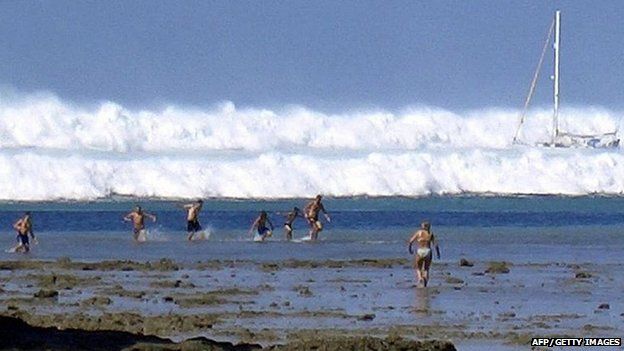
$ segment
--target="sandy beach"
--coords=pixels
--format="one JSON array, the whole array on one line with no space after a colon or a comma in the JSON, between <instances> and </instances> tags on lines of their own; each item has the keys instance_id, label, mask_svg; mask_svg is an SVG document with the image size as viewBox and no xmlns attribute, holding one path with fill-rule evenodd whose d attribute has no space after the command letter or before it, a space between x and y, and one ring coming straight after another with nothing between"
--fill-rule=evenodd
<instances>
[{"instance_id":1,"label":"sandy beach","mask_svg":"<svg viewBox=\"0 0 624 351\"><path fill-rule=\"evenodd\" d=\"M0 284L1 315L20 318L33 326L121 331L167 338L177 342L196 337L205 337L213 340L269 346L304 340L312 336L327 340L337 337L352 336L400 337L408 339L449 341L464 350L495 344L497 349L526 349L533 336L620 336L624 330L624 301L621 296L624 267L619 264L512 264L501 262L466 262L454 264L435 264L430 288L416 288L410 261L402 259L345 260L264 262L211 260L184 264L167 259L151 262L118 261L74 262L66 257L53 261L0 261Z\"/></svg>"}]
</instances>

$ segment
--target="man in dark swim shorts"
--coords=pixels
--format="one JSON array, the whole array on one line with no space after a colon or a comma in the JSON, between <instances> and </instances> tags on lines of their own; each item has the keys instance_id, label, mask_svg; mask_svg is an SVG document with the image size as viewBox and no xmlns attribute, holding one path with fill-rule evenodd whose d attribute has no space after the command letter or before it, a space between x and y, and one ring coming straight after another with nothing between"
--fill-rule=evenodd
<instances>
[{"instance_id":1,"label":"man in dark swim shorts","mask_svg":"<svg viewBox=\"0 0 624 351\"><path fill-rule=\"evenodd\" d=\"M274 227L272 223L268 217L267 212L261 211L260 215L259 215L252 225L248 233L251 234L254 228L257 228L257 237L253 241L264 241L268 237L272 236L272 231ZM267 228L267 224L270 225L271 229Z\"/></svg>"},{"instance_id":2,"label":"man in dark swim shorts","mask_svg":"<svg viewBox=\"0 0 624 351\"><path fill-rule=\"evenodd\" d=\"M198 217L200 211L201 211L203 204L203 200L200 199L195 202L196 203L184 205L184 208L188 210L187 217L187 230L188 234L187 239L192 240L195 233L199 232L202 228L199 222Z\"/></svg>"},{"instance_id":3,"label":"man in dark swim shorts","mask_svg":"<svg viewBox=\"0 0 624 351\"><path fill-rule=\"evenodd\" d=\"M292 238L293 226L292 228L293 223L297 217L301 217L304 218L303 214L302 213L298 207L294 207L293 210L287 213L286 218L284 225L284 228L287 240L291 240Z\"/></svg>"},{"instance_id":4,"label":"man in dark swim shorts","mask_svg":"<svg viewBox=\"0 0 624 351\"><path fill-rule=\"evenodd\" d=\"M329 222L331 222L329 215L325 209L322 201L322 197L319 193L310 203L308 203L304 209L304 214L310 225L310 230L309 234L311 240L317 240L319 232L323 230L323 226L319 218L319 212L323 212L325 219Z\"/></svg>"},{"instance_id":5,"label":"man in dark swim shorts","mask_svg":"<svg viewBox=\"0 0 624 351\"><path fill-rule=\"evenodd\" d=\"M16 238L18 243L18 245L15 250L17 252L22 252L26 253L29 252L30 248L30 244L28 234L23 233L19 228L18 231Z\"/></svg>"},{"instance_id":6,"label":"man in dark swim shorts","mask_svg":"<svg viewBox=\"0 0 624 351\"><path fill-rule=\"evenodd\" d=\"M33 232L31 216L30 212L25 212L24 216L19 219L14 223L13 228L18 232L16 237L18 244L15 248L15 252L22 252L26 253L30 251L30 247L29 234L30 236L36 244L37 240Z\"/></svg>"}]
</instances>

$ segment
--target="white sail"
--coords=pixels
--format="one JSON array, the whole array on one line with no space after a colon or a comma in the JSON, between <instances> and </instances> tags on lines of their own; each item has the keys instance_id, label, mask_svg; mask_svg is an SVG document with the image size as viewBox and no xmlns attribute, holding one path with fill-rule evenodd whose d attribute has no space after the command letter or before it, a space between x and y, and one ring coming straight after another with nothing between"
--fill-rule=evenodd
<instances>
[{"instance_id":1,"label":"white sail","mask_svg":"<svg viewBox=\"0 0 624 351\"><path fill-rule=\"evenodd\" d=\"M538 146L559 147L580 147L603 148L614 148L619 147L619 139L617 130L600 134L585 135L566 132L561 130L559 123L560 87L560 56L561 44L560 40L561 34L561 13L558 9L555 13L554 20L550 27L545 45L535 74L530 88L529 95L526 100L522 116L521 116L519 125L514 136L513 143L519 143L519 133L524 121L526 112L533 94L546 49L554 30L554 38L553 47L554 53L553 76L553 107L552 128L551 141L538 143Z\"/></svg>"}]
</instances>

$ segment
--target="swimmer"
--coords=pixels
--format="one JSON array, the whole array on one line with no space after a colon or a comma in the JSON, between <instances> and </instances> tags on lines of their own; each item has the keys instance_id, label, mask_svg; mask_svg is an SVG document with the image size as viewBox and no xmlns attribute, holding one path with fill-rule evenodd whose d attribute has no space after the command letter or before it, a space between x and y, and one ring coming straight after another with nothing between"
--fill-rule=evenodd
<instances>
[{"instance_id":1,"label":"swimmer","mask_svg":"<svg viewBox=\"0 0 624 351\"><path fill-rule=\"evenodd\" d=\"M133 221L133 237L135 241L138 241L139 235L145 228L144 220L146 216L151 219L154 223L157 217L144 211L141 207L137 205L133 210L124 217L124 221Z\"/></svg>"},{"instance_id":2,"label":"swimmer","mask_svg":"<svg viewBox=\"0 0 624 351\"><path fill-rule=\"evenodd\" d=\"M308 203L304 209L304 214L310 226L310 230L309 234L311 240L317 240L319 232L323 230L322 224L318 217L320 211L322 211L327 222L331 222L331 220L321 201L322 201L322 195L318 195L309 203Z\"/></svg>"},{"instance_id":3,"label":"swimmer","mask_svg":"<svg viewBox=\"0 0 624 351\"><path fill-rule=\"evenodd\" d=\"M413 252L412 245L415 241L418 246L416 253L414 266L419 284L422 282L425 288L427 286L429 278L429 271L432 260L432 253L431 248L434 244L436 251L437 259L440 259L440 251L433 234L431 231L431 224L427 221L423 221L421 224L421 228L414 233L408 242L409 246L408 248L411 255Z\"/></svg>"},{"instance_id":4,"label":"swimmer","mask_svg":"<svg viewBox=\"0 0 624 351\"><path fill-rule=\"evenodd\" d=\"M202 228L199 222L198 217L200 211L201 211L203 204L203 200L199 199L195 203L184 205L184 208L188 211L187 216L187 230L188 234L187 239L192 240L195 233L199 232Z\"/></svg>"},{"instance_id":5,"label":"swimmer","mask_svg":"<svg viewBox=\"0 0 624 351\"><path fill-rule=\"evenodd\" d=\"M292 211L291 211L286 214L286 218L284 224L284 230L286 237L287 241L292 239L293 227L293 222L297 219L295 218L300 217L305 218L302 213L300 209L298 207L294 207Z\"/></svg>"},{"instance_id":6,"label":"swimmer","mask_svg":"<svg viewBox=\"0 0 624 351\"><path fill-rule=\"evenodd\" d=\"M34 243L36 244L37 240L34 234L33 229L32 221L30 212L25 212L24 216L19 219L14 223L13 227L17 233L16 237L18 244L14 249L15 252L21 252L25 253L29 252L30 248L29 236L32 238Z\"/></svg>"},{"instance_id":7,"label":"swimmer","mask_svg":"<svg viewBox=\"0 0 624 351\"><path fill-rule=\"evenodd\" d=\"M261 211L259 217L257 217L249 231L250 236L255 228L257 229L257 233L260 239L259 241L264 241L268 237L272 236L272 231L274 230L274 226L268 217L267 212ZM270 226L271 230L267 226L267 222L269 226Z\"/></svg>"}]
</instances>

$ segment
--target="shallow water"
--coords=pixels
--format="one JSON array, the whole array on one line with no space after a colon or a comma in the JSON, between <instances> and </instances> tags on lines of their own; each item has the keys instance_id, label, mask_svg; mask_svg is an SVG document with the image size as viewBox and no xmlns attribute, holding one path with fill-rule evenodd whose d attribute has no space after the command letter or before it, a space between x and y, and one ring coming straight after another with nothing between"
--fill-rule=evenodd
<instances>
[{"instance_id":1,"label":"shallow water","mask_svg":"<svg viewBox=\"0 0 624 351\"><path fill-rule=\"evenodd\" d=\"M624 332L624 302L620 293L624 287L624 198L594 197L435 197L415 199L401 198L378 198L324 199L325 205L332 217L317 243L286 242L281 227L283 217L276 212L306 204L300 199L269 201L207 200L200 221L211 234L209 240L186 242L185 213L178 202L134 199L111 200L85 203L0 203L0 228L5 228L0 244L8 248L15 242L11 224L25 209L33 211L35 231L40 241L28 255L0 253L0 260L53 260L67 256L73 261L98 261L114 259L155 262L165 257L181 263L216 260L236 260L232 263L217 263L217 268L163 272L124 271L121 267L110 272L67 272L73 275L96 275L102 279L98 284L61 292L57 304L24 305L34 314L124 312L137 313L143 316L181 314L222 315L220 322L210 329L181 332L162 331L160 335L180 339L201 335L223 340L243 340L250 330L265 333L267 344L286 337L293 331L317 329L384 336L393 327L403 334L452 339L462 351L490 348L509 350L527 349L524 343L513 342L514 335L560 335L617 337ZM442 252L442 259L434 261L429 289L416 288L405 242L423 218L431 221ZM4 299L24 298L28 302L39 288L28 275L51 272L27 271L21 272L0 271ZM120 220L136 202L159 217L156 223L148 222L150 241L143 243L132 242L129 224ZM216 290L226 291L233 288L255 293L230 296L227 303L183 307L168 300ZM247 231L259 210L267 210L276 228L274 236L266 243L253 243ZM404 263L389 267L354 264L327 266L327 260L355 260L402 259ZM511 270L509 274L484 274L489 261L507 261ZM277 263L293 259L309 262L298 268L286 267L266 271L263 262ZM146 293L138 297L109 295L108 289L116 285ZM112 296L112 302L104 307L84 305L83 300L96 296ZM153 286L156 281L192 282L193 287L172 288ZM306 226L301 220L295 223L295 238L305 236ZM474 267L458 267L459 258L466 258L475 263ZM575 279L576 272L590 272L589 279ZM374 314L373 320L360 320L365 314ZM611 308L607 310L597 308L606 302Z\"/></svg>"},{"instance_id":2,"label":"shallow water","mask_svg":"<svg viewBox=\"0 0 624 351\"><path fill-rule=\"evenodd\" d=\"M24 209L33 211L35 231L41 241L27 257L41 259L53 259L64 256L82 260L120 259L151 260L165 257L185 261L212 259L281 260L290 258L305 259L408 258L405 242L423 219L429 219L442 249L442 262L455 262L461 257L482 260L506 260L514 263L575 262L622 263L621 253L624 249L624 198L602 197L433 197L420 199L400 198L375 198L325 199L325 205L332 218L332 223L326 223L319 243L286 243L282 229L283 215L277 214L295 206L304 207L305 199L270 201L207 200L200 218L201 223L211 234L208 241L185 242L185 213L179 203L168 201L126 200L90 202L18 203L0 203L0 228L4 228L0 244L7 248L13 245L15 239L10 226ZM159 218L155 224L147 221L150 241L140 244L132 243L129 224L121 220L137 201ZM276 228L274 235L266 244L251 243L248 229L259 210L267 210ZM295 224L295 239L304 236L308 230L304 221L300 219ZM22 256L1 252L0 259L22 259Z\"/></svg>"}]
</instances>

